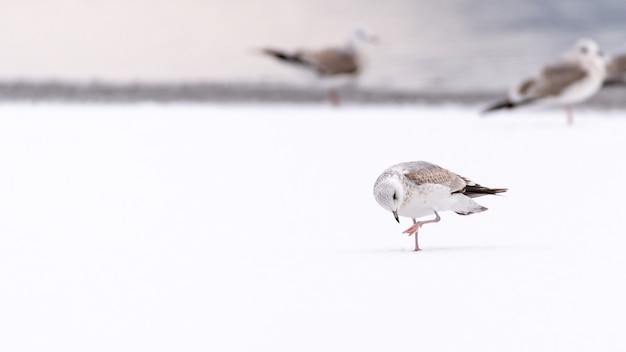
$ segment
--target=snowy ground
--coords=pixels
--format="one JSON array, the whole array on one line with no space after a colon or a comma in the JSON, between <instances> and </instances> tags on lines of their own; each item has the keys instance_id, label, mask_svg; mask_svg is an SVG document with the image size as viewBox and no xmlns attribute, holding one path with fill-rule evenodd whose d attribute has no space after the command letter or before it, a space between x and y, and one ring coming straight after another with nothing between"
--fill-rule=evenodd
<instances>
[{"instance_id":1,"label":"snowy ground","mask_svg":"<svg viewBox=\"0 0 626 352\"><path fill-rule=\"evenodd\" d=\"M47 105L1 105L0 116L0 351L626 351L626 226L624 222L626 126L626 112L577 111L576 125L567 128L563 111L529 110L481 118L469 107L367 107L167 105L96 106ZM505 197L485 197L477 200L491 210L467 217L443 212L441 223L424 226L420 235L423 252L413 253L413 239L400 233L411 224L407 218L400 225L374 201L371 190L377 175L391 163L427 159L487 186L511 188Z\"/></svg>"}]
</instances>

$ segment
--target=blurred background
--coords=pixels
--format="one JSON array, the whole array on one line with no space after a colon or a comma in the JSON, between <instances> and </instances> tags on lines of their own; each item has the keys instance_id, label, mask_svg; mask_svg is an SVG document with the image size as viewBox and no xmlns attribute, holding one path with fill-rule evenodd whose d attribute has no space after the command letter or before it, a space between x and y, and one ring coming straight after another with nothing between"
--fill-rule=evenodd
<instances>
[{"instance_id":1,"label":"blurred background","mask_svg":"<svg viewBox=\"0 0 626 352\"><path fill-rule=\"evenodd\" d=\"M502 90L524 77L535 72L541 65L570 48L579 37L591 37L598 41L605 53L626 52L626 7L623 0L579 0L557 1L531 0L451 0L439 1L391 0L181 0L165 2L133 0L82 1L78 0L0 0L0 81L5 87L26 82L116 83L221 83L245 85L273 84L306 86L311 83L296 71L254 52L264 46L292 49L303 47L314 48L344 43L351 28L359 25L381 38L380 44L367 48L367 68L360 79L359 87L432 91Z\"/></svg>"}]
</instances>

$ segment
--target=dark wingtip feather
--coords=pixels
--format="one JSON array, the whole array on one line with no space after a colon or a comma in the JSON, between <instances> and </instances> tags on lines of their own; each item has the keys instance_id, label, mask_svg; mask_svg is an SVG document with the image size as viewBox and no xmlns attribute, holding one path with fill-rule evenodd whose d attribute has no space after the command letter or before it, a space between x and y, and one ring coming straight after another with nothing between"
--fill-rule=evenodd
<instances>
[{"instance_id":1,"label":"dark wingtip feather","mask_svg":"<svg viewBox=\"0 0 626 352\"><path fill-rule=\"evenodd\" d=\"M516 105L517 104L507 99L496 103L489 106L483 110L482 109L481 114L486 114L490 112L502 109L511 109L515 107Z\"/></svg>"},{"instance_id":2,"label":"dark wingtip feather","mask_svg":"<svg viewBox=\"0 0 626 352\"><path fill-rule=\"evenodd\" d=\"M302 54L298 52L294 53L290 53L280 50L269 48L263 48L259 50L263 54L268 55L277 59L283 61L294 64L306 64L302 57Z\"/></svg>"},{"instance_id":3,"label":"dark wingtip feather","mask_svg":"<svg viewBox=\"0 0 626 352\"><path fill-rule=\"evenodd\" d=\"M482 185L467 185L464 190L464 194L469 197L472 198L487 195L496 195L508 191L508 188L491 188L480 186Z\"/></svg>"},{"instance_id":4,"label":"dark wingtip feather","mask_svg":"<svg viewBox=\"0 0 626 352\"><path fill-rule=\"evenodd\" d=\"M603 87L613 87L626 86L626 81L622 79L606 79L603 84Z\"/></svg>"},{"instance_id":5,"label":"dark wingtip feather","mask_svg":"<svg viewBox=\"0 0 626 352\"><path fill-rule=\"evenodd\" d=\"M519 101L514 102L509 99L501 101L490 106L483 110L482 113L483 114L502 109L511 109L537 101L540 98L534 97L529 97Z\"/></svg>"}]
</instances>

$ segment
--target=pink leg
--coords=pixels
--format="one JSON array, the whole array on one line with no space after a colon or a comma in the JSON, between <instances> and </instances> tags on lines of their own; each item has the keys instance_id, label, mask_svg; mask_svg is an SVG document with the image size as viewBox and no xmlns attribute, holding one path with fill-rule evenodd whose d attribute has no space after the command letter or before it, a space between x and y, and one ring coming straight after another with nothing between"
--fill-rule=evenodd
<instances>
[{"instance_id":1,"label":"pink leg","mask_svg":"<svg viewBox=\"0 0 626 352\"><path fill-rule=\"evenodd\" d=\"M573 124L573 114L572 107L569 105L568 105L564 108L566 109L567 117L567 124L570 126L574 125Z\"/></svg>"},{"instance_id":2,"label":"pink leg","mask_svg":"<svg viewBox=\"0 0 626 352\"><path fill-rule=\"evenodd\" d=\"M329 96L331 103L331 105L336 106L340 106L340 98L338 90L334 89L331 89L329 92Z\"/></svg>"},{"instance_id":3,"label":"pink leg","mask_svg":"<svg viewBox=\"0 0 626 352\"><path fill-rule=\"evenodd\" d=\"M409 228L402 233L404 233L408 234L410 236L414 234L415 234L415 245L416 243L415 251L419 251L420 249L418 243L418 232L422 225L429 223L434 223L439 222L441 218L440 217L439 215L436 211L434 212L436 216L434 219L423 221L419 221L419 222L414 219L412 219L414 224Z\"/></svg>"}]
</instances>

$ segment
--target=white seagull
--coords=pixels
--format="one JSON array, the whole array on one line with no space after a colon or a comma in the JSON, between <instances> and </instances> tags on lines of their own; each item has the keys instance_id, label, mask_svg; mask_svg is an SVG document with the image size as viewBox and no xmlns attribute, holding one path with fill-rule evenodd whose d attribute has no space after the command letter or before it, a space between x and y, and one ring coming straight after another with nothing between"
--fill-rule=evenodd
<instances>
[{"instance_id":1,"label":"white seagull","mask_svg":"<svg viewBox=\"0 0 626 352\"><path fill-rule=\"evenodd\" d=\"M485 109L483 113L501 109L510 109L520 106L533 103L564 106L567 112L568 124L573 124L571 105L583 102L597 93L602 86L606 75L606 65L597 43L590 39L581 39L575 44L574 48L555 62L542 68L538 75L523 81L511 89L508 98L492 105Z\"/></svg>"},{"instance_id":2,"label":"white seagull","mask_svg":"<svg viewBox=\"0 0 626 352\"><path fill-rule=\"evenodd\" d=\"M303 49L292 51L270 48L262 48L261 52L277 59L281 62L287 63L312 73L318 77L324 79L342 76L352 80L356 79L363 69L363 60L360 48L362 43L376 43L379 38L359 28L352 31L347 42L343 46L329 47L315 50ZM339 95L336 89L332 88L329 93L331 101L334 105L339 105Z\"/></svg>"},{"instance_id":3,"label":"white seagull","mask_svg":"<svg viewBox=\"0 0 626 352\"><path fill-rule=\"evenodd\" d=\"M461 215L467 215L484 211L488 209L475 202L472 198L481 196L506 192L507 188L490 188L484 187L437 165L423 161L412 161L391 166L382 173L375 182L373 190L374 196L379 205L392 213L399 224L399 216L408 217L413 220L413 225L403 232L409 235L415 235L415 251L419 251L418 232L422 225L440 221L439 211L451 210ZM419 221L415 219L434 213L435 219Z\"/></svg>"}]
</instances>

